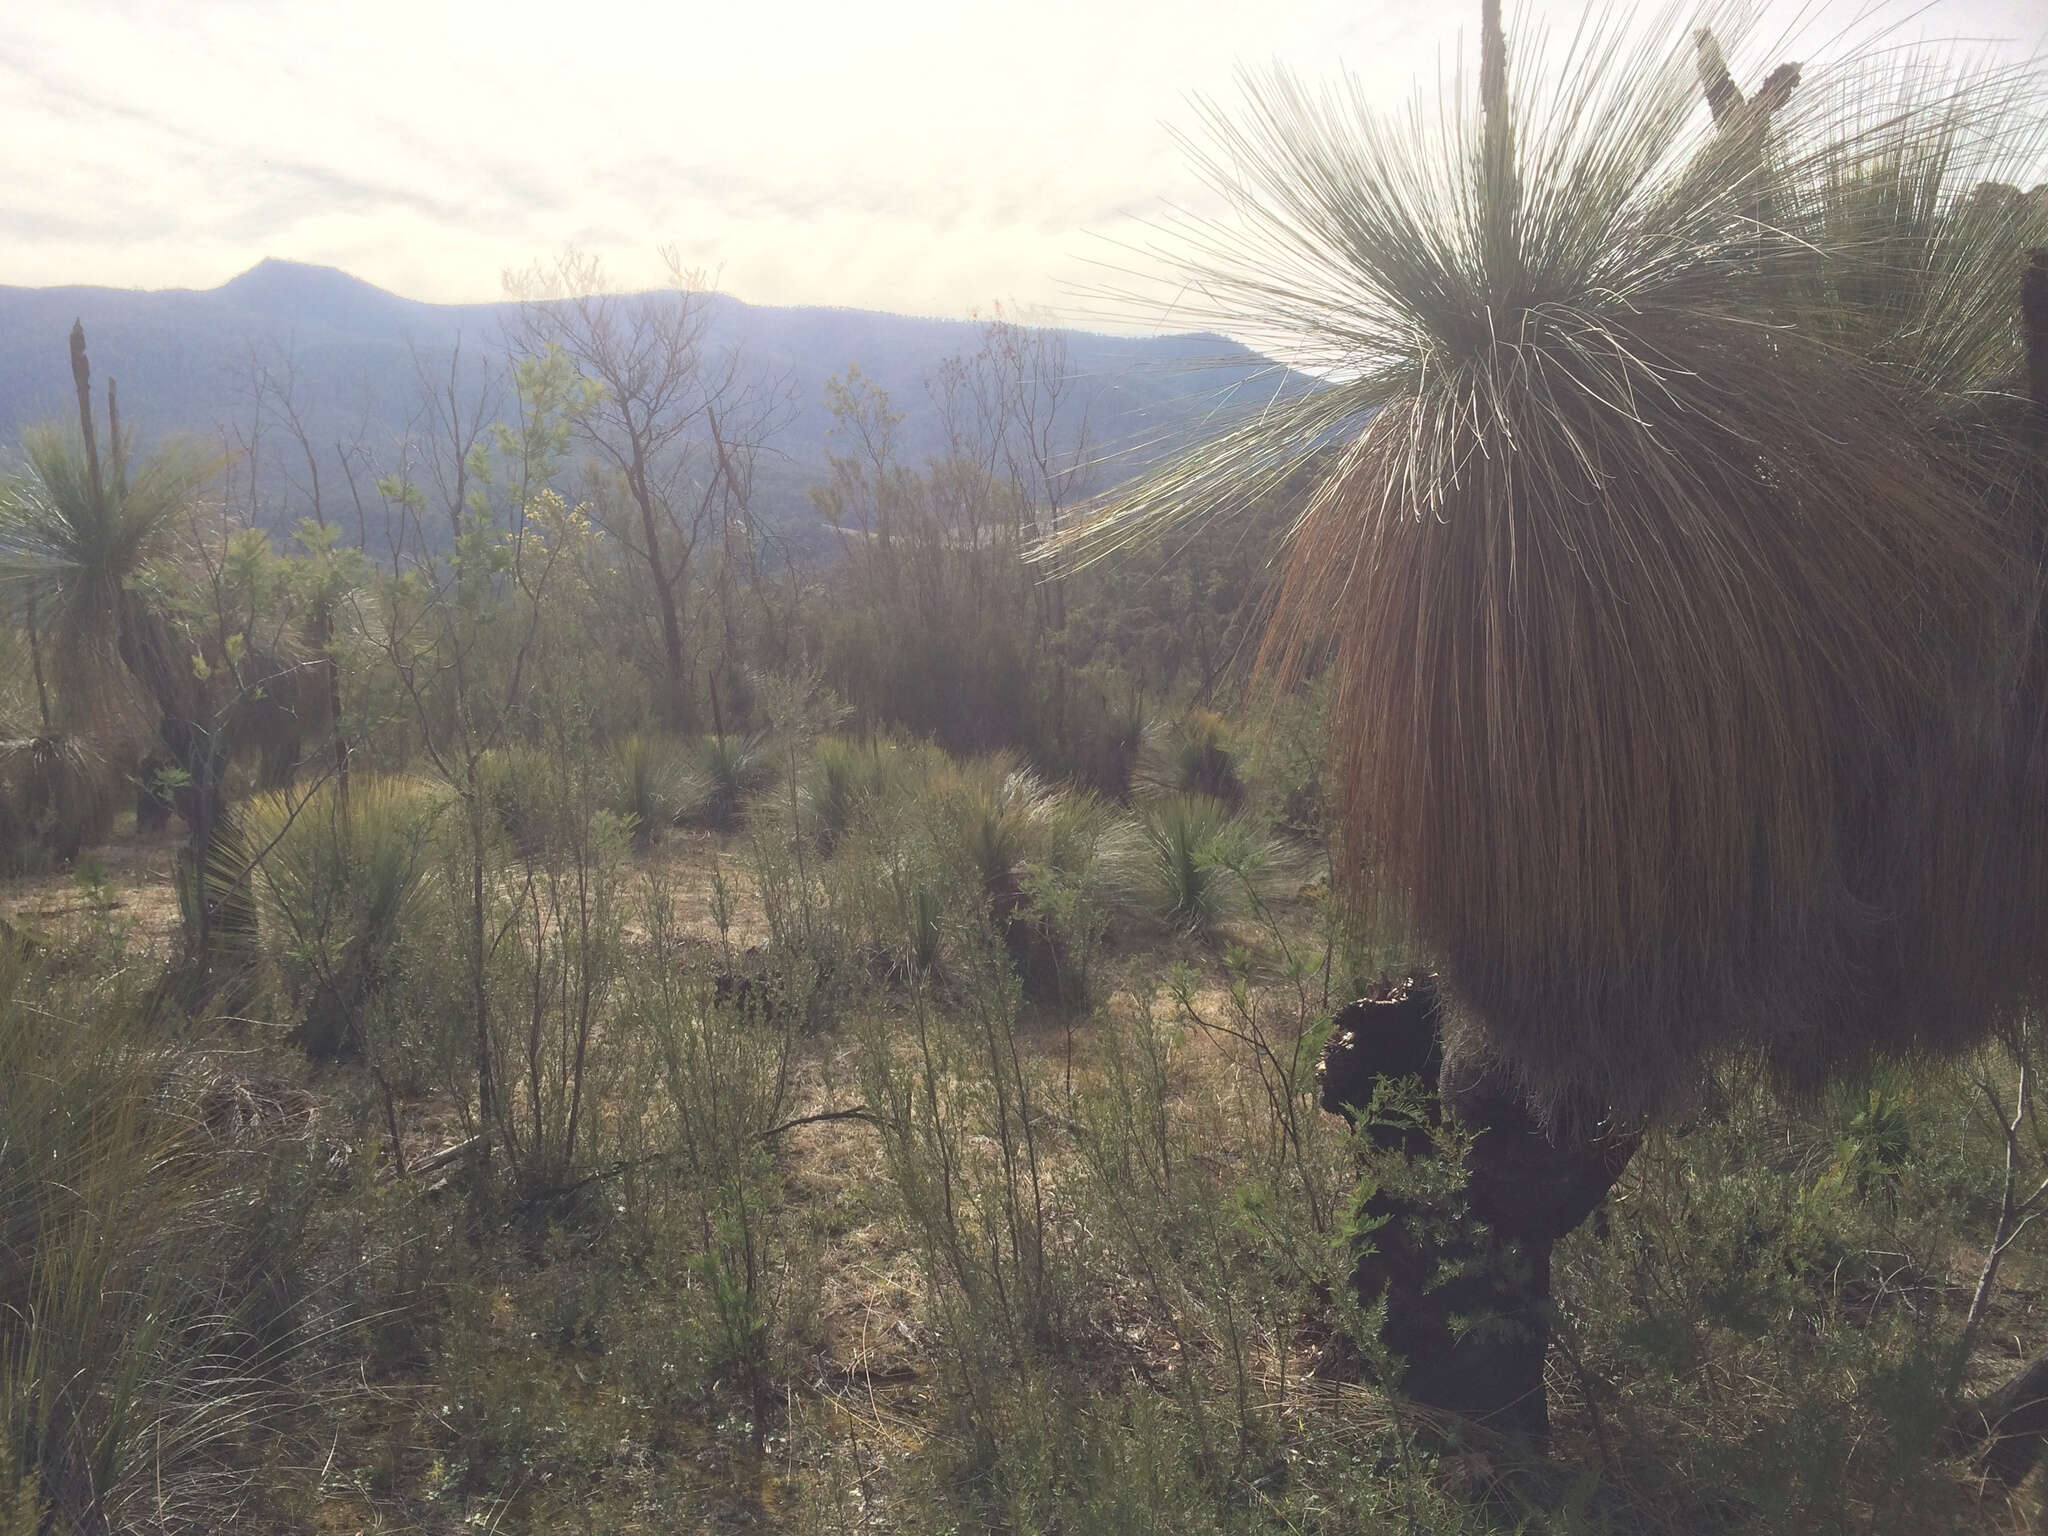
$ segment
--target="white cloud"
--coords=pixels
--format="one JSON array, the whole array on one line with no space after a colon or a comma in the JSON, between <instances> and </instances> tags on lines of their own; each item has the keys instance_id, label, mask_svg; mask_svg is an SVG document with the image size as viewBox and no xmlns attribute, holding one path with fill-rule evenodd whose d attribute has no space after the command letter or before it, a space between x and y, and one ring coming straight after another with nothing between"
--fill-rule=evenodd
<instances>
[{"instance_id":1,"label":"white cloud","mask_svg":"<svg viewBox=\"0 0 2048 1536\"><path fill-rule=\"evenodd\" d=\"M574 240L603 254L623 280L655 278L654 245L672 239L743 298L959 314L998 298L1054 305L1109 240L1136 232L1126 216L1201 197L1165 126L1190 124L1189 93L1230 96L1232 68L1277 57L1312 71L1347 65L1395 104L1423 77L1448 76L1475 33L1478 7L1416 0L1315 0L1271 10L1232 0L827 3L485 4L478 0L364 0L344 6L225 0L179 5L76 0L26 11L0 46L0 141L10 145L10 189L0 212L0 281L210 287L268 254L337 265L414 298L455 301L497 297L500 273ZM2021 55L2048 37L2035 0L1942 0L1905 22L1914 35L2005 37ZM1558 24L1579 16L1577 0L1533 0L1532 10Z\"/></svg>"}]
</instances>

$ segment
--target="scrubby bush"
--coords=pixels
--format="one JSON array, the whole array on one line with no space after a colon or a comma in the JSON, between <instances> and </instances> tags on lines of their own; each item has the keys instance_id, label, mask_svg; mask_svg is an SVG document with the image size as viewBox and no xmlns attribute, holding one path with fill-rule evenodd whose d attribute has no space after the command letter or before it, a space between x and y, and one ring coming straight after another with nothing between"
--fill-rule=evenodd
<instances>
[{"instance_id":1,"label":"scrubby bush","mask_svg":"<svg viewBox=\"0 0 2048 1536\"><path fill-rule=\"evenodd\" d=\"M774 778L777 769L765 733L755 732L746 734L706 735L700 743L700 765L705 788L699 814L711 827L728 828L740 822L746 800Z\"/></svg>"},{"instance_id":2,"label":"scrubby bush","mask_svg":"<svg viewBox=\"0 0 2048 1536\"><path fill-rule=\"evenodd\" d=\"M625 823L597 807L590 781L563 783L553 836L538 854L521 854L511 878L495 882L486 895L485 922L489 946L483 969L483 1018L490 1037L492 1096L478 1107L490 1135L502 1153L515 1199L529 1212L543 1211L566 1196L614 1148L623 1128L602 1110L620 1089L631 1058L628 1042L606 1032L625 958L627 836ZM458 905L447 916L466 922L473 914Z\"/></svg>"}]
</instances>

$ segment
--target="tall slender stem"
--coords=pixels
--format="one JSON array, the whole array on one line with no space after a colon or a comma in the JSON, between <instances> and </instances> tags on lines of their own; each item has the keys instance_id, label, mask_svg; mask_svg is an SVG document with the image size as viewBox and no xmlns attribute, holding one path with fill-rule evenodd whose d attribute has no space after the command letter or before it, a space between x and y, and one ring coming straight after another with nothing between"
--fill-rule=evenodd
<instances>
[{"instance_id":1,"label":"tall slender stem","mask_svg":"<svg viewBox=\"0 0 2048 1536\"><path fill-rule=\"evenodd\" d=\"M90 486L95 512L104 508L104 493L92 413L90 390L90 371L81 319L75 322L70 337L70 356L76 391Z\"/></svg>"},{"instance_id":2,"label":"tall slender stem","mask_svg":"<svg viewBox=\"0 0 2048 1536\"><path fill-rule=\"evenodd\" d=\"M1488 277L1496 292L1515 275L1520 186L1515 163L1514 133L1506 77L1506 45L1499 0L1482 0L1482 50L1480 88L1482 111L1481 173L1485 222L1484 255Z\"/></svg>"}]
</instances>

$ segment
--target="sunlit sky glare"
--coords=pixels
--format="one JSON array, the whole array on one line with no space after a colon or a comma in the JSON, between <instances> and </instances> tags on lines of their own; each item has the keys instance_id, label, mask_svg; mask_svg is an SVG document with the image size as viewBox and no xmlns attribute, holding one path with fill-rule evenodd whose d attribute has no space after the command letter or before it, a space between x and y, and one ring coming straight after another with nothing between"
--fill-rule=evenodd
<instances>
[{"instance_id":1,"label":"sunlit sky glare","mask_svg":"<svg viewBox=\"0 0 2048 1536\"><path fill-rule=\"evenodd\" d=\"M1095 268L1170 203L1201 208L1205 197L1169 130L1193 126L1193 95L1235 100L1234 70L1277 60L1313 73L1350 69L1391 108L1476 57L1479 0L1095 0L891 0L716 4L622 0L355 0L345 5L263 0L70 0L13 6L0 48L0 138L10 164L0 202L0 283L211 288L268 255L338 266L408 297L450 302L499 298L503 274L572 244L602 256L615 281L653 284L665 241L739 297L764 304L823 303L957 317L999 301L1074 315ZM1940 0L1878 11L1903 36L1984 39L2015 61L2048 48L2048 0ZM1797 41L1823 57L1859 6L1820 0ZM1568 28L1582 0L1507 0L1511 31L1533 18ZM1765 30L1783 30L1797 8L1767 8Z\"/></svg>"}]
</instances>

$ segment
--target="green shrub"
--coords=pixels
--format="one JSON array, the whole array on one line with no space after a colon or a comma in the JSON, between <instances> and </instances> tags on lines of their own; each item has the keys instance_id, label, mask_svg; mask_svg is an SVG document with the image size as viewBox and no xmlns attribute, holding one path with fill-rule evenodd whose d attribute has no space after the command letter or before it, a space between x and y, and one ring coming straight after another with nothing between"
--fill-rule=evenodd
<instances>
[{"instance_id":1,"label":"green shrub","mask_svg":"<svg viewBox=\"0 0 2048 1536\"><path fill-rule=\"evenodd\" d=\"M1242 805L1246 791L1234 735L1221 715L1207 709L1194 709L1149 741L1140 773L1147 784L1166 793L1209 796L1233 810Z\"/></svg>"},{"instance_id":2,"label":"green shrub","mask_svg":"<svg viewBox=\"0 0 2048 1536\"><path fill-rule=\"evenodd\" d=\"M705 787L699 814L711 827L728 828L737 824L742 816L746 799L775 778L776 765L763 732L705 736L700 743L700 765Z\"/></svg>"},{"instance_id":3,"label":"green shrub","mask_svg":"<svg viewBox=\"0 0 2048 1536\"><path fill-rule=\"evenodd\" d=\"M621 739L611 748L606 789L607 808L631 827L634 848L644 851L660 839L663 829L701 809L709 792L710 781L683 745L663 737L638 731Z\"/></svg>"},{"instance_id":4,"label":"green shrub","mask_svg":"<svg viewBox=\"0 0 2048 1536\"><path fill-rule=\"evenodd\" d=\"M254 872L262 947L299 1019L301 1038L315 1057L354 1055L362 1049L367 1019L374 1010L391 1005L386 995L397 973L400 946L415 924L423 880L431 864L431 841L444 801L429 785L415 779L356 775L345 799L333 783L300 797L286 791L257 798L241 812L241 838L248 850L261 851Z\"/></svg>"},{"instance_id":5,"label":"green shrub","mask_svg":"<svg viewBox=\"0 0 2048 1536\"><path fill-rule=\"evenodd\" d=\"M1292 861L1284 845L1258 835L1245 817L1233 815L1225 804L1206 795L1174 795L1145 806L1139 822L1139 834L1121 867L1128 897L1161 921L1190 932L1204 932L1263 903L1285 883Z\"/></svg>"}]
</instances>

